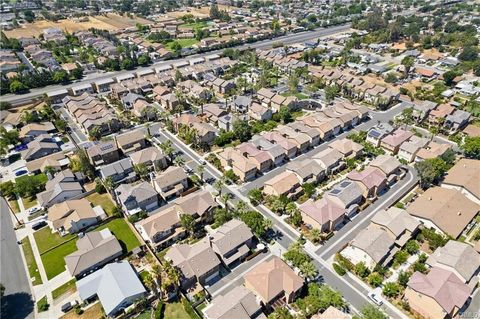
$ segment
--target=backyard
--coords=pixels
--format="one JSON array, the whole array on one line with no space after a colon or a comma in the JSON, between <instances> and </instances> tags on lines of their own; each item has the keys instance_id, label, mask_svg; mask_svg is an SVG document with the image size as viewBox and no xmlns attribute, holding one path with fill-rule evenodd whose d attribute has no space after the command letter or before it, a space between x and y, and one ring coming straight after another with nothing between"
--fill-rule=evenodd
<instances>
[{"instance_id":1,"label":"backyard","mask_svg":"<svg viewBox=\"0 0 480 319\"><path fill-rule=\"evenodd\" d=\"M190 318L189 314L185 311L184 307L181 302L170 302L172 303L167 303L165 304L165 308L164 317L167 318Z\"/></svg>"},{"instance_id":2,"label":"backyard","mask_svg":"<svg viewBox=\"0 0 480 319\"><path fill-rule=\"evenodd\" d=\"M102 194L96 193L94 193L86 197L87 200L91 202L94 206L101 206L105 212L108 216L111 216L113 211L115 207L115 205L107 193Z\"/></svg>"},{"instance_id":3,"label":"backyard","mask_svg":"<svg viewBox=\"0 0 480 319\"><path fill-rule=\"evenodd\" d=\"M101 230L107 228L113 233L120 242L123 249L129 252L140 245L139 241L124 219L120 218L111 220L107 223L100 226L95 230Z\"/></svg>"}]
</instances>

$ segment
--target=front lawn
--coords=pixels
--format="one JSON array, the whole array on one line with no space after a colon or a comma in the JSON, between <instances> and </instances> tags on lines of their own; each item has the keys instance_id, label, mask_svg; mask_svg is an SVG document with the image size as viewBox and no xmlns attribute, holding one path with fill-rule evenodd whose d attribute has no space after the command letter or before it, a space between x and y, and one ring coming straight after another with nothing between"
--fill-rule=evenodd
<instances>
[{"instance_id":1,"label":"front lawn","mask_svg":"<svg viewBox=\"0 0 480 319\"><path fill-rule=\"evenodd\" d=\"M69 234L62 237L57 232L53 233L50 227L45 227L33 233L40 253L42 254L49 249L65 242L75 237L75 235Z\"/></svg>"},{"instance_id":2,"label":"front lawn","mask_svg":"<svg viewBox=\"0 0 480 319\"><path fill-rule=\"evenodd\" d=\"M26 197L28 198L23 198L21 199L23 203L24 207L25 211L26 210L33 207L37 205L38 203L37 199L33 197Z\"/></svg>"},{"instance_id":3,"label":"front lawn","mask_svg":"<svg viewBox=\"0 0 480 319\"><path fill-rule=\"evenodd\" d=\"M41 255L42 262L46 272L47 278L50 280L64 271L65 271L65 262L64 257L76 251L77 249L76 244L76 240L74 239L59 246L52 250L45 253Z\"/></svg>"},{"instance_id":4,"label":"front lawn","mask_svg":"<svg viewBox=\"0 0 480 319\"><path fill-rule=\"evenodd\" d=\"M116 236L125 252L129 252L140 245L139 241L127 223L123 218L118 218L112 220L94 230L98 231L107 228Z\"/></svg>"},{"instance_id":5,"label":"front lawn","mask_svg":"<svg viewBox=\"0 0 480 319\"><path fill-rule=\"evenodd\" d=\"M28 237L27 237L22 240L22 248L26 261L29 274L30 278L35 278L32 282L33 285L37 285L42 284L42 280L39 272L37 263L34 256L32 248L31 243Z\"/></svg>"},{"instance_id":6,"label":"front lawn","mask_svg":"<svg viewBox=\"0 0 480 319\"><path fill-rule=\"evenodd\" d=\"M111 216L113 211L115 207L115 205L107 193L102 194L96 193L94 193L86 197L87 200L91 202L94 206L101 206L105 212L108 216Z\"/></svg>"},{"instance_id":7,"label":"front lawn","mask_svg":"<svg viewBox=\"0 0 480 319\"><path fill-rule=\"evenodd\" d=\"M76 281L77 280L73 279L69 281L57 288L52 291L52 295L53 299L56 299L68 293L70 293L76 291Z\"/></svg>"},{"instance_id":8,"label":"front lawn","mask_svg":"<svg viewBox=\"0 0 480 319\"><path fill-rule=\"evenodd\" d=\"M14 200L8 200L8 203L10 207L15 214L20 212L20 210L18 202L16 199L12 199Z\"/></svg>"},{"instance_id":9,"label":"front lawn","mask_svg":"<svg viewBox=\"0 0 480 319\"><path fill-rule=\"evenodd\" d=\"M38 312L43 312L48 310L49 306L46 295L39 300L37 302L37 308Z\"/></svg>"},{"instance_id":10,"label":"front lawn","mask_svg":"<svg viewBox=\"0 0 480 319\"><path fill-rule=\"evenodd\" d=\"M173 302L171 303L165 303L165 307L164 318L190 318L190 315L186 312L182 303L180 302Z\"/></svg>"}]
</instances>

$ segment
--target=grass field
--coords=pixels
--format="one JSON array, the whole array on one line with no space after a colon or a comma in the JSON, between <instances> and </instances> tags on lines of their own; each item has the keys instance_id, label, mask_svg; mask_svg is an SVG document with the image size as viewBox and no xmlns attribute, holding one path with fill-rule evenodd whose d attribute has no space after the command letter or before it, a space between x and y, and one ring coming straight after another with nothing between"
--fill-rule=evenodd
<instances>
[{"instance_id":1,"label":"grass field","mask_svg":"<svg viewBox=\"0 0 480 319\"><path fill-rule=\"evenodd\" d=\"M37 302L37 306L38 312L42 312L48 310L49 306L46 295L39 300Z\"/></svg>"},{"instance_id":2,"label":"grass field","mask_svg":"<svg viewBox=\"0 0 480 319\"><path fill-rule=\"evenodd\" d=\"M124 219L120 218L112 220L96 229L97 230L101 230L107 228L113 233L120 242L123 249L129 252L140 245L139 241Z\"/></svg>"},{"instance_id":3,"label":"grass field","mask_svg":"<svg viewBox=\"0 0 480 319\"><path fill-rule=\"evenodd\" d=\"M57 288L52 291L52 295L53 299L56 299L68 293L70 293L76 291L76 284L75 286L76 280L74 279L71 280L61 286Z\"/></svg>"},{"instance_id":4,"label":"grass field","mask_svg":"<svg viewBox=\"0 0 480 319\"><path fill-rule=\"evenodd\" d=\"M65 271L65 262L64 257L72 253L77 250L76 244L76 240L72 240L68 242L61 245L56 248L41 255L42 262L46 272L47 278L50 280L64 271Z\"/></svg>"},{"instance_id":5,"label":"grass field","mask_svg":"<svg viewBox=\"0 0 480 319\"><path fill-rule=\"evenodd\" d=\"M185 23L178 26L180 29L183 28L192 28L194 29L199 28L203 28L207 26L208 25L207 22L203 21L199 21L201 22L189 23Z\"/></svg>"},{"instance_id":6,"label":"grass field","mask_svg":"<svg viewBox=\"0 0 480 319\"><path fill-rule=\"evenodd\" d=\"M30 198L26 197L28 198L23 198L21 199L23 203L25 210L26 210L33 207L37 205L38 203L37 199L32 197L33 198Z\"/></svg>"},{"instance_id":7,"label":"grass field","mask_svg":"<svg viewBox=\"0 0 480 319\"><path fill-rule=\"evenodd\" d=\"M8 201L9 205L10 206L12 210L15 214L20 212L20 210L19 206L18 201L14 199L15 200L10 200Z\"/></svg>"},{"instance_id":8,"label":"grass field","mask_svg":"<svg viewBox=\"0 0 480 319\"><path fill-rule=\"evenodd\" d=\"M166 44L166 49L171 50L172 50L171 47L172 46L174 42L178 42L181 46L183 48L187 48L193 46L193 45L198 43L199 41L193 38L191 39L180 39L170 42Z\"/></svg>"},{"instance_id":9,"label":"grass field","mask_svg":"<svg viewBox=\"0 0 480 319\"><path fill-rule=\"evenodd\" d=\"M170 303L166 303L165 306L164 318L168 319L172 318L190 318L189 314L186 312L181 302L174 302Z\"/></svg>"},{"instance_id":10,"label":"grass field","mask_svg":"<svg viewBox=\"0 0 480 319\"><path fill-rule=\"evenodd\" d=\"M45 227L33 233L40 253L41 255L46 251L51 248L67 241L76 236L69 234L62 237L57 233L53 233L49 227Z\"/></svg>"},{"instance_id":11,"label":"grass field","mask_svg":"<svg viewBox=\"0 0 480 319\"><path fill-rule=\"evenodd\" d=\"M107 193L102 194L94 193L90 195L85 198L90 201L94 206L96 206L100 205L108 216L111 216L112 213L115 206L115 205Z\"/></svg>"},{"instance_id":12,"label":"grass field","mask_svg":"<svg viewBox=\"0 0 480 319\"><path fill-rule=\"evenodd\" d=\"M27 264L29 274L30 278L35 278L32 282L33 285L37 285L42 284L42 281L39 270L38 271L38 266L36 261L32 250L31 243L28 237L26 237L22 242L22 248Z\"/></svg>"},{"instance_id":13,"label":"grass field","mask_svg":"<svg viewBox=\"0 0 480 319\"><path fill-rule=\"evenodd\" d=\"M87 30L91 28L95 28L109 31L116 30L123 28L135 26L137 22L143 24L151 23L150 21L139 17L132 19L128 17L110 13L104 15L92 17L88 17L88 21L79 22L68 19L65 19L54 22L45 20L37 21L33 23L28 23L19 28L4 31L7 37L11 38L28 37L32 36L37 37L42 34L44 29L49 28L60 28L61 30L65 30L71 33L74 32Z\"/></svg>"}]
</instances>

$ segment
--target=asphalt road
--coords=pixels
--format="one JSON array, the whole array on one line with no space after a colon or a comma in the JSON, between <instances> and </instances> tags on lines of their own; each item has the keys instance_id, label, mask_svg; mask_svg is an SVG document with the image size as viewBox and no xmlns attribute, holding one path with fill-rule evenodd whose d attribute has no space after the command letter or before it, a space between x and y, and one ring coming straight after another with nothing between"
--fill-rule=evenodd
<instances>
[{"instance_id":1,"label":"asphalt road","mask_svg":"<svg viewBox=\"0 0 480 319\"><path fill-rule=\"evenodd\" d=\"M32 299L29 282L20 251L20 246L16 243L16 239L10 214L11 213L3 197L0 197L0 224L1 229L0 260L0 280L5 288L5 294L1 301L1 317L6 318L13 319L34 318L34 302Z\"/></svg>"},{"instance_id":2,"label":"asphalt road","mask_svg":"<svg viewBox=\"0 0 480 319\"><path fill-rule=\"evenodd\" d=\"M138 68L135 70L100 73L96 76L92 75L87 79L70 84L64 85L54 85L42 88L32 89L27 93L19 95L9 94L2 96L2 101L10 102L14 105L26 103L49 92L53 92L62 89L67 89L72 86L90 83L100 80L114 77L130 73L151 69L181 61L186 61L195 58L203 57L215 54L219 54L223 52L224 49L192 55L187 57L174 60L163 61L155 63L147 67ZM323 28L311 31L306 31L298 33L290 34L284 36L248 44L246 44L234 47L240 49L253 48L258 49L262 49L271 47L273 43L281 42L285 45L296 43L300 43L320 37L322 37L345 31L350 28L350 23L346 24L327 28Z\"/></svg>"}]
</instances>

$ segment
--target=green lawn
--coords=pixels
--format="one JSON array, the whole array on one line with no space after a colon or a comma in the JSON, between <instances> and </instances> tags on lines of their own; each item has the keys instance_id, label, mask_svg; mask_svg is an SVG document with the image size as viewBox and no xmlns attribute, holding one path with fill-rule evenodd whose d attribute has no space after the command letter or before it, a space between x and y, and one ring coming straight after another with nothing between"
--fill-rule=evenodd
<instances>
[{"instance_id":1,"label":"green lawn","mask_svg":"<svg viewBox=\"0 0 480 319\"><path fill-rule=\"evenodd\" d=\"M37 302L37 308L38 312L43 312L48 310L49 306L46 295L39 300Z\"/></svg>"},{"instance_id":2,"label":"green lawn","mask_svg":"<svg viewBox=\"0 0 480 319\"><path fill-rule=\"evenodd\" d=\"M69 234L65 236L61 236L57 233L52 233L51 228L45 227L33 233L40 253L41 255L46 251L51 248L67 241L76 235Z\"/></svg>"},{"instance_id":3,"label":"green lawn","mask_svg":"<svg viewBox=\"0 0 480 319\"><path fill-rule=\"evenodd\" d=\"M18 202L16 199L12 199L14 200L8 200L8 203L10 207L15 214L20 212L20 210Z\"/></svg>"},{"instance_id":4,"label":"green lawn","mask_svg":"<svg viewBox=\"0 0 480 319\"><path fill-rule=\"evenodd\" d=\"M76 291L76 280L74 279L71 280L61 286L57 288L52 291L52 295L53 299L56 299L65 294L68 293Z\"/></svg>"},{"instance_id":5,"label":"green lawn","mask_svg":"<svg viewBox=\"0 0 480 319\"><path fill-rule=\"evenodd\" d=\"M187 48L193 46L193 45L198 43L199 41L194 38L189 38L191 39L178 39L174 41L169 42L166 44L166 48L171 51L171 47L174 42L178 42L181 46L183 48Z\"/></svg>"},{"instance_id":6,"label":"green lawn","mask_svg":"<svg viewBox=\"0 0 480 319\"><path fill-rule=\"evenodd\" d=\"M177 27L182 28L192 28L194 29L199 28L203 28L207 26L207 22L205 21L198 21L200 22L188 23L181 24Z\"/></svg>"},{"instance_id":7,"label":"green lawn","mask_svg":"<svg viewBox=\"0 0 480 319\"><path fill-rule=\"evenodd\" d=\"M33 197L31 198L26 197L28 198L23 198L21 199L23 203L25 210L26 210L33 207L37 205L38 203L37 199Z\"/></svg>"},{"instance_id":8,"label":"green lawn","mask_svg":"<svg viewBox=\"0 0 480 319\"><path fill-rule=\"evenodd\" d=\"M28 237L26 237L26 238L22 240L22 249L26 260L30 278L35 278L32 282L33 285L37 285L42 284L42 280L39 272L37 263L35 259L31 245L31 243Z\"/></svg>"},{"instance_id":9,"label":"green lawn","mask_svg":"<svg viewBox=\"0 0 480 319\"><path fill-rule=\"evenodd\" d=\"M42 262L46 272L47 278L50 280L64 271L65 271L65 262L64 257L72 253L77 250L76 244L76 240L71 240L52 250L41 255Z\"/></svg>"},{"instance_id":10,"label":"green lawn","mask_svg":"<svg viewBox=\"0 0 480 319\"><path fill-rule=\"evenodd\" d=\"M166 319L185 318L190 318L189 314L186 312L181 302L174 302L170 303L166 303L165 306L164 318Z\"/></svg>"},{"instance_id":11,"label":"green lawn","mask_svg":"<svg viewBox=\"0 0 480 319\"><path fill-rule=\"evenodd\" d=\"M135 318L137 319L150 319L152 314L152 310L150 309L148 309L144 311L137 317Z\"/></svg>"},{"instance_id":12,"label":"green lawn","mask_svg":"<svg viewBox=\"0 0 480 319\"><path fill-rule=\"evenodd\" d=\"M91 202L94 206L96 206L100 205L108 216L109 216L113 213L112 212L115 207L115 205L107 193L102 194L94 193L86 197L87 200Z\"/></svg>"},{"instance_id":13,"label":"green lawn","mask_svg":"<svg viewBox=\"0 0 480 319\"><path fill-rule=\"evenodd\" d=\"M120 218L112 220L105 224L104 224L95 230L101 230L107 228L113 233L120 242L120 243L125 250L129 252L140 245L139 241L124 219Z\"/></svg>"}]
</instances>

